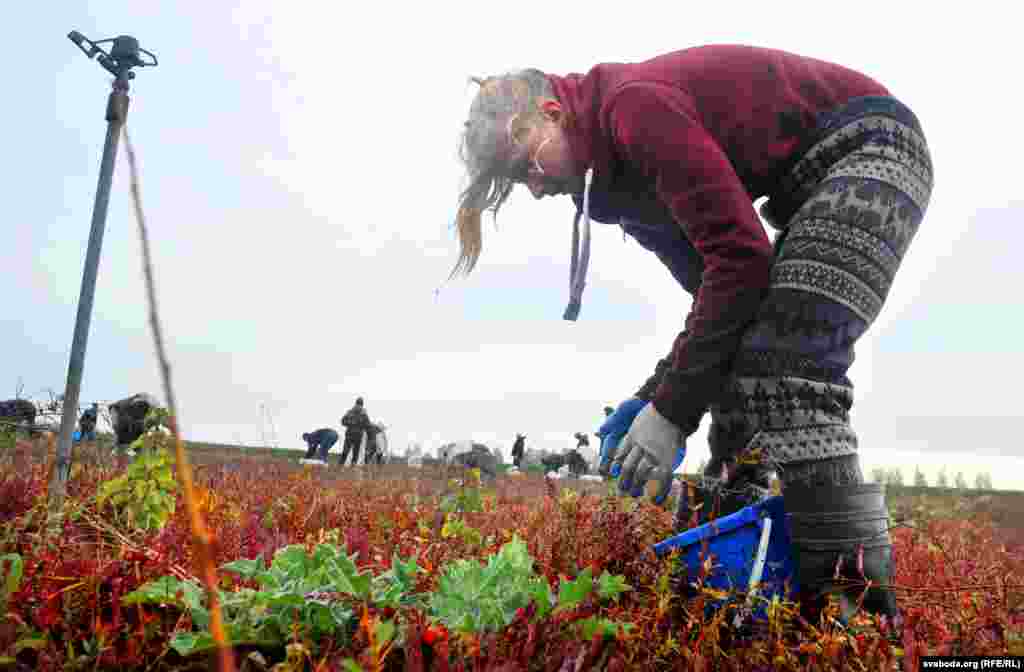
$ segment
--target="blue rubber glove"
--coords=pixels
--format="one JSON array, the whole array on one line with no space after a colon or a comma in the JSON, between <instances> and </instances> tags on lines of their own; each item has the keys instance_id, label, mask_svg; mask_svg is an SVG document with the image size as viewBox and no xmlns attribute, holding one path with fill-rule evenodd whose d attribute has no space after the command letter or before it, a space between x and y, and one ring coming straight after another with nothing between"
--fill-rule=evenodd
<instances>
[{"instance_id":1,"label":"blue rubber glove","mask_svg":"<svg viewBox=\"0 0 1024 672\"><path fill-rule=\"evenodd\" d=\"M614 458L619 444L628 431L634 419L649 402L635 397L631 397L621 403L613 413L607 417L596 433L601 437L601 445L599 473L606 476L618 477L618 471L610 472L609 469L613 467Z\"/></svg>"}]
</instances>

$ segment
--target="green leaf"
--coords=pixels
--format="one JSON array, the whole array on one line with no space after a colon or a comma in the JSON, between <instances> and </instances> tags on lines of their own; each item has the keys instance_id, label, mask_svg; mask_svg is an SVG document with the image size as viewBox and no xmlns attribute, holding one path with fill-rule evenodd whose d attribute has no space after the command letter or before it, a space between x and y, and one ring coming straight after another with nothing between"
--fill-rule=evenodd
<instances>
[{"instance_id":1,"label":"green leaf","mask_svg":"<svg viewBox=\"0 0 1024 672\"><path fill-rule=\"evenodd\" d=\"M625 577L620 575L615 575L609 574L606 569L598 579L598 594L601 599L608 599L617 600L622 593L632 590L631 586L625 582Z\"/></svg>"},{"instance_id":2,"label":"green leaf","mask_svg":"<svg viewBox=\"0 0 1024 672\"><path fill-rule=\"evenodd\" d=\"M392 582L381 586L375 586L373 590L373 602L378 605L384 607L396 608L400 606L405 596L402 586Z\"/></svg>"},{"instance_id":3,"label":"green leaf","mask_svg":"<svg viewBox=\"0 0 1024 672\"><path fill-rule=\"evenodd\" d=\"M276 552L271 565L271 571L287 578L293 579L304 577L311 565L309 557L304 547L300 545L290 545L280 549Z\"/></svg>"},{"instance_id":4,"label":"green leaf","mask_svg":"<svg viewBox=\"0 0 1024 672\"><path fill-rule=\"evenodd\" d=\"M345 628L350 624L354 617L354 612L343 605L336 603L330 605L330 612L336 626L340 628Z\"/></svg>"},{"instance_id":5,"label":"green leaf","mask_svg":"<svg viewBox=\"0 0 1024 672\"><path fill-rule=\"evenodd\" d=\"M566 581L562 580L560 587L558 598L558 605L556 611L570 610L578 606L592 591L594 582L591 568L587 567L578 576L574 581Z\"/></svg>"},{"instance_id":6,"label":"green leaf","mask_svg":"<svg viewBox=\"0 0 1024 672\"><path fill-rule=\"evenodd\" d=\"M531 571L533 567L533 559L530 555L526 542L517 535L515 535L512 540L503 545L498 555L509 567L527 571Z\"/></svg>"},{"instance_id":7,"label":"green leaf","mask_svg":"<svg viewBox=\"0 0 1024 672\"><path fill-rule=\"evenodd\" d=\"M483 510L483 502L478 488L467 488L460 497L459 505L462 511L467 512L479 512Z\"/></svg>"},{"instance_id":8,"label":"green leaf","mask_svg":"<svg viewBox=\"0 0 1024 672\"><path fill-rule=\"evenodd\" d=\"M396 628L395 623L391 620L379 621L375 626L375 638L381 647L386 646L394 637L396 633Z\"/></svg>"},{"instance_id":9,"label":"green leaf","mask_svg":"<svg viewBox=\"0 0 1024 672\"><path fill-rule=\"evenodd\" d=\"M340 592L349 594L359 599L365 600L369 599L371 592L371 584L372 576L367 574L349 574L346 572L339 572L334 575L335 579L334 587Z\"/></svg>"},{"instance_id":10,"label":"green leaf","mask_svg":"<svg viewBox=\"0 0 1024 672\"><path fill-rule=\"evenodd\" d=\"M290 612L296 608L301 608L305 606L307 601L302 594L287 592L280 592L270 596L266 601L267 606L276 611L283 611Z\"/></svg>"},{"instance_id":11,"label":"green leaf","mask_svg":"<svg viewBox=\"0 0 1024 672\"><path fill-rule=\"evenodd\" d=\"M200 605L198 606L190 607L189 610L190 617L194 625L200 629L204 629L208 628L211 620L210 612L204 607Z\"/></svg>"},{"instance_id":12,"label":"green leaf","mask_svg":"<svg viewBox=\"0 0 1024 672\"><path fill-rule=\"evenodd\" d=\"M216 643L211 634L204 632L198 633L184 632L180 632L175 634L170 643L170 647L176 651L181 656L186 657L200 651L215 647Z\"/></svg>"},{"instance_id":13,"label":"green leaf","mask_svg":"<svg viewBox=\"0 0 1024 672\"><path fill-rule=\"evenodd\" d=\"M324 568L333 566L347 557L342 549L331 543L320 543L314 548L312 559L312 566L319 568Z\"/></svg>"},{"instance_id":14,"label":"green leaf","mask_svg":"<svg viewBox=\"0 0 1024 672\"><path fill-rule=\"evenodd\" d=\"M216 649L217 645L211 634L207 632L194 633L190 632L177 632L171 641L170 646L182 656L187 656ZM277 646L282 643L281 638L269 639L249 628L240 627L236 624L225 624L226 638L230 646L235 647L243 646L270 647Z\"/></svg>"},{"instance_id":15,"label":"green leaf","mask_svg":"<svg viewBox=\"0 0 1024 672\"><path fill-rule=\"evenodd\" d=\"M474 560L460 559L450 564L439 578L437 590L429 596L427 605L433 617L454 631L468 633L499 630L511 623L517 610L526 606L544 589L539 586L545 581L533 572L533 561L524 542L517 537L500 548L497 554L490 556L484 566Z\"/></svg>"},{"instance_id":16,"label":"green leaf","mask_svg":"<svg viewBox=\"0 0 1024 672\"><path fill-rule=\"evenodd\" d=\"M446 514L455 512L457 510L458 506L457 498L453 495L449 494L444 496L441 500L438 507L441 512Z\"/></svg>"},{"instance_id":17,"label":"green leaf","mask_svg":"<svg viewBox=\"0 0 1024 672\"><path fill-rule=\"evenodd\" d=\"M303 606L301 617L304 622L310 625L314 635L317 633L331 633L338 627L331 609L329 605L316 602L306 602Z\"/></svg>"},{"instance_id":18,"label":"green leaf","mask_svg":"<svg viewBox=\"0 0 1024 672\"><path fill-rule=\"evenodd\" d=\"M201 587L191 582L184 582L172 576L163 576L158 579L148 582L136 590L124 595L121 599L123 604L173 604L186 607L190 610L204 610L202 603L203 592ZM176 596L180 590L182 595L180 599Z\"/></svg>"},{"instance_id":19,"label":"green leaf","mask_svg":"<svg viewBox=\"0 0 1024 672\"><path fill-rule=\"evenodd\" d=\"M614 634L615 630L614 625L610 624L608 620L592 616L580 622L582 633L582 638L588 641L593 639L595 635L600 634L603 638Z\"/></svg>"},{"instance_id":20,"label":"green leaf","mask_svg":"<svg viewBox=\"0 0 1024 672\"><path fill-rule=\"evenodd\" d=\"M116 493L120 492L121 488L126 484L127 479L123 477L119 477L105 482L100 486L97 496L97 503L101 505Z\"/></svg>"},{"instance_id":21,"label":"green leaf","mask_svg":"<svg viewBox=\"0 0 1024 672\"><path fill-rule=\"evenodd\" d=\"M333 559L324 568L323 577L331 589L351 595L361 600L371 600L373 577L371 573L360 573L355 562L355 555L350 556L342 551L338 551Z\"/></svg>"},{"instance_id":22,"label":"green leaf","mask_svg":"<svg viewBox=\"0 0 1024 672\"><path fill-rule=\"evenodd\" d=\"M532 596L537 607L536 616L537 621L545 619L552 610L552 595L550 586L546 580L540 580L533 585Z\"/></svg>"},{"instance_id":23,"label":"green leaf","mask_svg":"<svg viewBox=\"0 0 1024 672\"><path fill-rule=\"evenodd\" d=\"M396 552L392 558L391 568L373 579L372 599L374 603L380 606L396 608L409 604L414 597L412 593L415 589L417 573L421 571L414 558L404 563Z\"/></svg>"},{"instance_id":24,"label":"green leaf","mask_svg":"<svg viewBox=\"0 0 1024 672\"><path fill-rule=\"evenodd\" d=\"M238 575L244 579L254 579L266 571L265 564L261 555L254 559L239 559L222 565L221 569Z\"/></svg>"},{"instance_id":25,"label":"green leaf","mask_svg":"<svg viewBox=\"0 0 1024 672\"><path fill-rule=\"evenodd\" d=\"M397 582L406 587L414 587L417 576L421 570L418 565L415 558L411 558L408 562L403 562L397 552L393 554L390 572Z\"/></svg>"},{"instance_id":26,"label":"green leaf","mask_svg":"<svg viewBox=\"0 0 1024 672\"><path fill-rule=\"evenodd\" d=\"M25 649L40 650L46 647L47 639L42 636L37 636L35 637L27 637L17 640L14 645L14 650L17 653Z\"/></svg>"},{"instance_id":27,"label":"green leaf","mask_svg":"<svg viewBox=\"0 0 1024 672\"><path fill-rule=\"evenodd\" d=\"M145 495L143 502L146 507L155 515L160 511L166 507L165 498L161 491L150 489Z\"/></svg>"},{"instance_id":28,"label":"green leaf","mask_svg":"<svg viewBox=\"0 0 1024 672\"><path fill-rule=\"evenodd\" d=\"M357 664L352 658L348 658L343 661L343 667L346 672L363 672L362 667Z\"/></svg>"},{"instance_id":29,"label":"green leaf","mask_svg":"<svg viewBox=\"0 0 1024 672\"><path fill-rule=\"evenodd\" d=\"M619 622L594 616L588 618L580 621L582 637L588 641L598 634L605 638L610 637L614 637L620 629L625 632L628 632L635 628L635 624Z\"/></svg>"},{"instance_id":30,"label":"green leaf","mask_svg":"<svg viewBox=\"0 0 1024 672\"><path fill-rule=\"evenodd\" d=\"M19 553L8 553L0 557L0 567L5 567L9 565L4 578L4 591L3 598L5 602L19 588L23 574L23 560Z\"/></svg>"}]
</instances>

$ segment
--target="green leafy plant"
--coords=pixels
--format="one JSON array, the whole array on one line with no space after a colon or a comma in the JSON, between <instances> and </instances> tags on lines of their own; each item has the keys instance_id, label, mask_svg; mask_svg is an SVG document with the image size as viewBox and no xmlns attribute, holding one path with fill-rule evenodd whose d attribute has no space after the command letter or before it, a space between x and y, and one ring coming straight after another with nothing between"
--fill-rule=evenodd
<instances>
[{"instance_id":1,"label":"green leafy plant","mask_svg":"<svg viewBox=\"0 0 1024 672\"><path fill-rule=\"evenodd\" d=\"M0 572L2 572L2 583L0 583L0 621L9 618L8 609L11 596L20 588L23 575L24 565L22 555L15 553L10 553L0 556ZM14 665L18 654L27 649L39 650L46 646L47 638L44 634L27 627L24 623L20 623L17 628L19 635L13 643L7 646L5 651L0 652L0 666Z\"/></svg>"},{"instance_id":2,"label":"green leafy plant","mask_svg":"<svg viewBox=\"0 0 1024 672\"><path fill-rule=\"evenodd\" d=\"M233 645L281 646L291 640L296 625L315 643L326 637L347 640L358 620L352 601L371 603L382 607L399 608L412 605L416 600L412 592L419 569L414 559L405 563L395 555L390 569L375 578L370 572L359 572L353 556L331 544L318 544L310 555L302 545L292 545L278 550L268 568L262 558L234 560L220 568L259 585L257 589L245 587L235 591L222 591L220 595L227 633ZM198 632L178 632L171 641L171 647L181 655L186 656L213 648L215 643L208 629L210 620L201 585L164 575L122 598L125 604L170 604L187 611Z\"/></svg>"},{"instance_id":3,"label":"green leafy plant","mask_svg":"<svg viewBox=\"0 0 1024 672\"><path fill-rule=\"evenodd\" d=\"M449 493L442 498L439 508L444 513L467 512L479 512L484 510L484 499L481 489L481 478L479 469L474 468L469 470L465 479L459 481L455 479L449 479L449 488L459 488L456 492Z\"/></svg>"},{"instance_id":4,"label":"green leafy plant","mask_svg":"<svg viewBox=\"0 0 1024 672\"><path fill-rule=\"evenodd\" d=\"M128 467L123 475L105 482L101 485L97 494L97 504L101 506L108 502L114 506L119 516L123 516L129 524L144 530L161 529L175 512L177 484L172 469L174 458L166 448L162 446L154 449L141 451Z\"/></svg>"},{"instance_id":5,"label":"green leafy plant","mask_svg":"<svg viewBox=\"0 0 1024 672\"><path fill-rule=\"evenodd\" d=\"M8 603L11 595L19 589L23 573L24 564L21 555L14 553L9 553L0 556L0 569L3 573L3 582L0 586L0 614L7 613Z\"/></svg>"},{"instance_id":6,"label":"green leafy plant","mask_svg":"<svg viewBox=\"0 0 1024 672\"><path fill-rule=\"evenodd\" d=\"M550 588L543 578L536 575L533 568L533 560L524 541L516 536L501 547L498 553L489 556L485 565L470 559L459 559L448 566L440 578L437 590L428 598L431 615L450 630L463 633L479 633L485 631L497 631L511 623L519 609L527 606L536 598L540 604L550 605Z\"/></svg>"},{"instance_id":7,"label":"green leafy plant","mask_svg":"<svg viewBox=\"0 0 1024 672\"><path fill-rule=\"evenodd\" d=\"M616 601L622 593L631 590L624 577L604 571L595 581L591 568L585 568L573 581L561 580L555 613L574 610L596 591L598 599ZM632 624L619 622L596 616L591 616L579 622L581 636L589 642L597 633L603 637L614 636L620 631L627 632L636 627Z\"/></svg>"},{"instance_id":8,"label":"green leafy plant","mask_svg":"<svg viewBox=\"0 0 1024 672\"><path fill-rule=\"evenodd\" d=\"M165 428L169 418L167 410L159 407L149 410L144 421L145 432L130 445L136 454L123 475L104 482L97 493L97 504L101 506L108 502L114 506L119 516L124 517L129 525L145 530L157 530L162 528L174 513L178 486L173 472L174 458L171 452L171 437Z\"/></svg>"},{"instance_id":9,"label":"green leafy plant","mask_svg":"<svg viewBox=\"0 0 1024 672\"><path fill-rule=\"evenodd\" d=\"M536 604L535 619L540 620L551 614L577 609L596 589L599 600L617 600L621 594L631 589L623 577L604 572L595 580L589 567L571 581L562 580L556 600L546 579L535 573L532 558L524 541L516 536L482 564L474 560L460 559L449 565L440 578L437 590L428 597L431 615L451 631L467 634L501 630L513 621L518 610L532 603ZM582 628L588 640L596 633L612 634L621 629L629 629L633 625L592 617L582 622Z\"/></svg>"},{"instance_id":10,"label":"green leafy plant","mask_svg":"<svg viewBox=\"0 0 1024 672\"><path fill-rule=\"evenodd\" d=\"M17 434L14 426L4 423L0 423L0 454L4 454L14 449L16 444Z\"/></svg>"},{"instance_id":11,"label":"green leafy plant","mask_svg":"<svg viewBox=\"0 0 1024 672\"><path fill-rule=\"evenodd\" d=\"M483 538L480 531L466 524L464 520L453 513L448 513L445 518L445 522L442 528L442 538L457 538L461 539L471 547L479 547L483 542Z\"/></svg>"}]
</instances>

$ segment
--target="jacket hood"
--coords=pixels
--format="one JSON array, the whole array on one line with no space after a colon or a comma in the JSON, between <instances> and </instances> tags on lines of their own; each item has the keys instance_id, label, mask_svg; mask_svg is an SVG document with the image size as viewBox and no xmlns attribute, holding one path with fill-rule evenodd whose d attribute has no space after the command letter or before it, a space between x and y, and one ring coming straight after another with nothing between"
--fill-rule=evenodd
<instances>
[{"instance_id":1,"label":"jacket hood","mask_svg":"<svg viewBox=\"0 0 1024 672\"><path fill-rule=\"evenodd\" d=\"M594 169L598 175L608 166L610 159L609 142L601 123L602 101L609 88L610 80L606 65L597 65L586 74L548 75L548 79L560 103L568 114L569 122L567 130L567 137L578 174L582 175L589 169Z\"/></svg>"}]
</instances>

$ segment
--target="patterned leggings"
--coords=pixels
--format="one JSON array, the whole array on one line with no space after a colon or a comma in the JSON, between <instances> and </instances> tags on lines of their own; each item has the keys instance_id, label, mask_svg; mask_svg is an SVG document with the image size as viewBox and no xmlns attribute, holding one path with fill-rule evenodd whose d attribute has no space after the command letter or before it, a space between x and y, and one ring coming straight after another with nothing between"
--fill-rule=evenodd
<instances>
[{"instance_id":1,"label":"patterned leggings","mask_svg":"<svg viewBox=\"0 0 1024 672\"><path fill-rule=\"evenodd\" d=\"M854 359L854 345L879 315L899 266L927 208L933 186L930 152L915 115L892 97L870 97L855 100L821 120L813 144L781 181L781 187L768 204L784 226L776 240L776 257L770 287L756 317L744 336L721 401L711 406L713 461L759 462L777 470L784 484L797 481L815 484L863 482L857 455L857 438L849 422L854 390L846 374Z\"/></svg>"}]
</instances>

